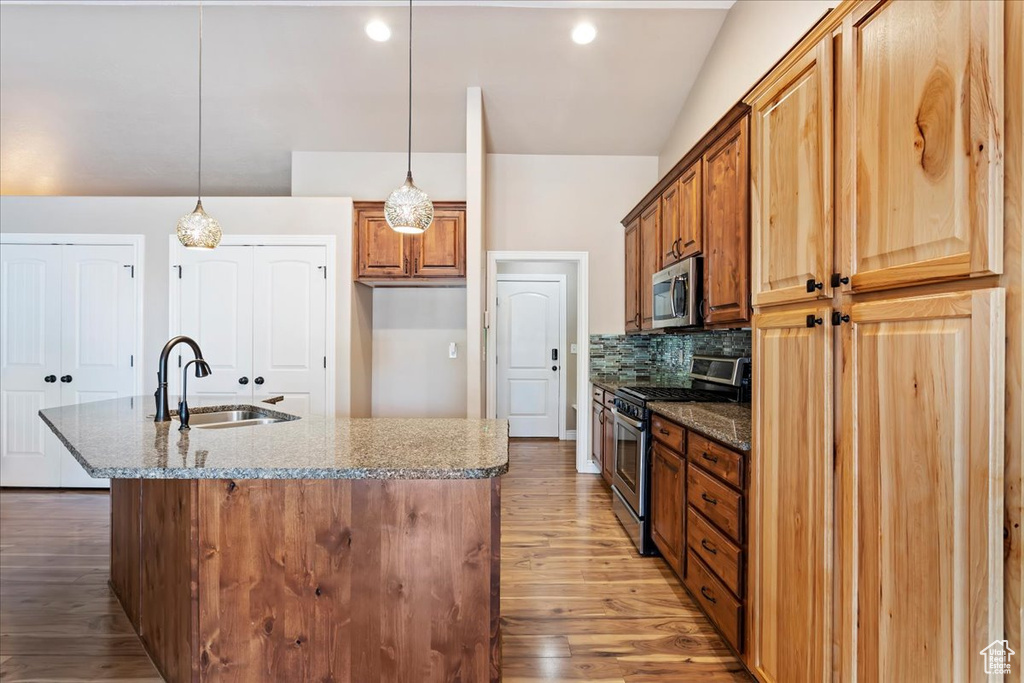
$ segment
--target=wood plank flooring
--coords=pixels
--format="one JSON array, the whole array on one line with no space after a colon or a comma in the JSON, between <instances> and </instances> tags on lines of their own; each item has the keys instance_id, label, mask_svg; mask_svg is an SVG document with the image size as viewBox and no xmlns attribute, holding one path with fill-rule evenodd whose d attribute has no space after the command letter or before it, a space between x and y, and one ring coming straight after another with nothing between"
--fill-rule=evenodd
<instances>
[{"instance_id":1,"label":"wood plank flooring","mask_svg":"<svg viewBox=\"0 0 1024 683\"><path fill-rule=\"evenodd\" d=\"M610 510L610 493L598 477L575 474L573 444L550 441L514 441L511 448L511 469L502 484L502 595L504 682L511 683L538 681L642 682L651 681L748 681L748 676L660 558L640 558ZM106 584L109 572L109 496L95 492L34 492L0 491L0 680L12 683L31 681L85 681L156 682L161 681Z\"/></svg>"}]
</instances>

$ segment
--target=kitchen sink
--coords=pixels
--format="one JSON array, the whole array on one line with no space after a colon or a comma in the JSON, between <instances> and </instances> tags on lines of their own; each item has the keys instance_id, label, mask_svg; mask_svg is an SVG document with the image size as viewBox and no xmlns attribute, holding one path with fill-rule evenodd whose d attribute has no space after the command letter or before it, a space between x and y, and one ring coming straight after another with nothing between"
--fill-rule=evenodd
<instances>
[{"instance_id":1,"label":"kitchen sink","mask_svg":"<svg viewBox=\"0 0 1024 683\"><path fill-rule=\"evenodd\" d=\"M189 416L189 425L194 428L205 429L220 429L278 423L299 419L298 417L249 407L240 409L214 410L200 412L192 411Z\"/></svg>"}]
</instances>

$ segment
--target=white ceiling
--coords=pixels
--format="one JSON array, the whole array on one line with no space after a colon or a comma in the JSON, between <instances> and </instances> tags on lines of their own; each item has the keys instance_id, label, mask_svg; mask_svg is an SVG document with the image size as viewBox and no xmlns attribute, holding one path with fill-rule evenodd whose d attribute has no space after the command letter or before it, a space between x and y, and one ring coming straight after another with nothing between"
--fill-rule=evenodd
<instances>
[{"instance_id":1,"label":"white ceiling","mask_svg":"<svg viewBox=\"0 0 1024 683\"><path fill-rule=\"evenodd\" d=\"M732 2L513 1L425 2L415 10L414 150L436 152L465 150L465 90L474 84L483 87L489 150L496 153L656 155L664 142ZM27 3L0 4L0 194L105 194L176 195L194 192L197 112L197 9L193 3ZM402 151L406 145L406 9L397 2L258 2L206 4L204 28L204 191L209 195L289 194L291 151ZM597 25L598 38L589 46L576 46L568 37L573 26L584 18ZM372 18L384 19L394 30L391 41L377 44L366 37L363 26Z\"/></svg>"}]
</instances>

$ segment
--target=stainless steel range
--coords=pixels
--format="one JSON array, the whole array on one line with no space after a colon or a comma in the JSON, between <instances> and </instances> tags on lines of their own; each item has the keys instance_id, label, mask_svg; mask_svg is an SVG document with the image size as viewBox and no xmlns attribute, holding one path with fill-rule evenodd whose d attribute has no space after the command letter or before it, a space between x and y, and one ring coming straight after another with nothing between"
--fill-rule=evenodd
<instances>
[{"instance_id":1,"label":"stainless steel range","mask_svg":"<svg viewBox=\"0 0 1024 683\"><path fill-rule=\"evenodd\" d=\"M650 411L646 404L657 401L690 402L746 402L750 400L750 358L694 356L691 368L692 387L630 386L621 388L616 392L614 402L615 429L613 489L613 510L642 555L656 554L649 530L651 435Z\"/></svg>"}]
</instances>

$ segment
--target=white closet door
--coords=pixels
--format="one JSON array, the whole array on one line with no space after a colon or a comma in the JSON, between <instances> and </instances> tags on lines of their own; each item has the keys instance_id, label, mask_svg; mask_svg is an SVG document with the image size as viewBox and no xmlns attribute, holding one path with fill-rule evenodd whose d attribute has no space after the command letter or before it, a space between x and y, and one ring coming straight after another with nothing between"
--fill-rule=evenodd
<instances>
[{"instance_id":1,"label":"white closet door","mask_svg":"<svg viewBox=\"0 0 1024 683\"><path fill-rule=\"evenodd\" d=\"M43 379L50 375L55 379L61 375L61 247L56 245L1 245L0 250L0 388L0 484L7 486L60 486L60 455L63 448L38 416L39 409L60 405L61 384L57 381L47 382Z\"/></svg>"},{"instance_id":2,"label":"white closet door","mask_svg":"<svg viewBox=\"0 0 1024 683\"><path fill-rule=\"evenodd\" d=\"M255 305L253 344L254 352L255 400L284 394L285 400L278 405L283 411L296 410L312 414L324 414L326 407L326 282L325 276L326 252L324 247L296 246L255 247L255 279L253 289Z\"/></svg>"},{"instance_id":3,"label":"white closet door","mask_svg":"<svg viewBox=\"0 0 1024 683\"><path fill-rule=\"evenodd\" d=\"M212 375L198 380L192 373L188 385L189 397L218 402L251 402L253 394L252 354L253 280L253 246L220 246L211 251L181 249L178 262L181 267L179 294L180 329L176 332L196 339L213 371ZM180 371L176 361L169 367L172 408L176 407L180 394ZM176 348L184 363L192 359L192 352L184 344Z\"/></svg>"},{"instance_id":4,"label":"white closet door","mask_svg":"<svg viewBox=\"0 0 1024 683\"><path fill-rule=\"evenodd\" d=\"M129 246L69 245L63 248L61 364L61 406L131 396L134 392L134 368L136 317L133 248ZM107 487L108 480L90 478L66 449L61 449L61 487Z\"/></svg>"}]
</instances>

